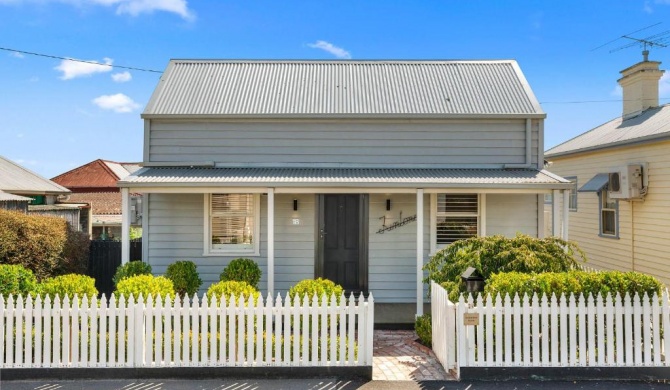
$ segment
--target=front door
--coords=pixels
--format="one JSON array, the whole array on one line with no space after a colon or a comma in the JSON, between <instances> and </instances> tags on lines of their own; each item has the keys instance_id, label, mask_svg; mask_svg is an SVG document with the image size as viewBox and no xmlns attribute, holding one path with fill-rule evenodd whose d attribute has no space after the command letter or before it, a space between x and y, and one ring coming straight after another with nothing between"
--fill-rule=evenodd
<instances>
[{"instance_id":1,"label":"front door","mask_svg":"<svg viewBox=\"0 0 670 390\"><path fill-rule=\"evenodd\" d=\"M367 204L368 196L359 194L325 194L319 196L319 222L317 234L318 242L316 276L325 278L343 286L347 292L367 292Z\"/></svg>"}]
</instances>

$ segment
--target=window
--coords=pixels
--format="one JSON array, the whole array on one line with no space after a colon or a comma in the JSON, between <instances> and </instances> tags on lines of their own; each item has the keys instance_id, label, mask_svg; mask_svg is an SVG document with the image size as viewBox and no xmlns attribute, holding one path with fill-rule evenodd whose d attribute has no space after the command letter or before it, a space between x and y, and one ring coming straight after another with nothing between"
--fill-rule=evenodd
<instances>
[{"instance_id":1,"label":"window","mask_svg":"<svg viewBox=\"0 0 670 390\"><path fill-rule=\"evenodd\" d=\"M618 237L618 201L611 199L608 195L607 186L599 192L600 208L600 235L607 237Z\"/></svg>"},{"instance_id":2,"label":"window","mask_svg":"<svg viewBox=\"0 0 670 390\"><path fill-rule=\"evenodd\" d=\"M576 176L568 176L564 177L571 182L572 186L570 189L569 198L568 209L571 211L577 211L577 191L578 185Z\"/></svg>"},{"instance_id":3,"label":"window","mask_svg":"<svg viewBox=\"0 0 670 390\"><path fill-rule=\"evenodd\" d=\"M208 231L209 241L209 253L226 253L235 254L239 253L258 254L259 222L259 196L254 194L210 194L209 199L209 227Z\"/></svg>"},{"instance_id":4,"label":"window","mask_svg":"<svg viewBox=\"0 0 670 390\"><path fill-rule=\"evenodd\" d=\"M443 247L455 241L472 237L477 236L479 227L479 198L477 194L437 194L436 217L435 235L437 247Z\"/></svg>"}]
</instances>

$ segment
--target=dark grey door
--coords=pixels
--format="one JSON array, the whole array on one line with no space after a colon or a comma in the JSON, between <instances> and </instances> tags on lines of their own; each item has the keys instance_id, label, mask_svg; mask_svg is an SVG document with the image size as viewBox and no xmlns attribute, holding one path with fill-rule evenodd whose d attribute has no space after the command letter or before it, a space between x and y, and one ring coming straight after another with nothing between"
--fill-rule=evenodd
<instances>
[{"instance_id":1,"label":"dark grey door","mask_svg":"<svg viewBox=\"0 0 670 390\"><path fill-rule=\"evenodd\" d=\"M317 258L317 275L333 281L338 284L342 285L347 292L367 291L367 196L358 194L326 194L320 196L319 240L320 254Z\"/></svg>"}]
</instances>

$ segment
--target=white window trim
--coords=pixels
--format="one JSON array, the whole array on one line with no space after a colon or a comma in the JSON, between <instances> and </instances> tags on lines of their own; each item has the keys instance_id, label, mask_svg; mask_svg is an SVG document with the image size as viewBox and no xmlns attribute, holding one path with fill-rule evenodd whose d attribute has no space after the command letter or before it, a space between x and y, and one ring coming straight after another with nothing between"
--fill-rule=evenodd
<instances>
[{"instance_id":1,"label":"white window trim","mask_svg":"<svg viewBox=\"0 0 670 390\"><path fill-rule=\"evenodd\" d=\"M437 239L437 199L438 193L430 193L430 214L429 218L430 222L430 256L434 255L439 250L443 249L448 245L441 244L438 248ZM486 201L486 194L478 193L478 207L477 220L478 236L482 236L486 235L486 226L485 222L486 216L486 209L485 205ZM454 213L453 216L459 216L459 213ZM473 216L470 214L462 214L465 216ZM449 191L439 193L450 193Z\"/></svg>"},{"instance_id":2,"label":"white window trim","mask_svg":"<svg viewBox=\"0 0 670 390\"><path fill-rule=\"evenodd\" d=\"M567 206L569 211L573 212L577 212L578 210L578 177L575 175L568 175L563 177L566 178L564 179L571 181L574 185L573 187L569 189L569 198L567 199L573 198L573 193L574 195L574 207L569 207L572 205L568 204Z\"/></svg>"},{"instance_id":3,"label":"white window trim","mask_svg":"<svg viewBox=\"0 0 670 390\"><path fill-rule=\"evenodd\" d=\"M617 199L614 200L615 206L612 208L605 208L605 196L609 197L607 188L606 188L599 192L598 196L599 206L599 236L605 238L610 238L619 239L619 203ZM613 212L614 216L614 233L605 233L604 230L603 211Z\"/></svg>"},{"instance_id":4,"label":"white window trim","mask_svg":"<svg viewBox=\"0 0 670 390\"><path fill-rule=\"evenodd\" d=\"M254 198L254 217L255 221L254 226L254 237L256 237L253 244L255 246L251 249L239 249L235 250L229 249L212 249L211 238L211 194L209 193L204 194L204 204L203 229L204 233L203 242L203 256L236 256L240 255L251 256L260 256L260 226L261 222L260 213L260 194L253 194ZM224 194L228 192L220 192Z\"/></svg>"}]
</instances>

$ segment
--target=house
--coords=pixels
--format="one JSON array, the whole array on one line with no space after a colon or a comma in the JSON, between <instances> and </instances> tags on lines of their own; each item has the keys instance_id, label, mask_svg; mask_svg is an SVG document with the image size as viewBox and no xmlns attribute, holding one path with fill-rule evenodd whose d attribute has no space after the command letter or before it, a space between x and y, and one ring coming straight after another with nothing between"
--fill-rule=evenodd
<instances>
[{"instance_id":1,"label":"house","mask_svg":"<svg viewBox=\"0 0 670 390\"><path fill-rule=\"evenodd\" d=\"M64 205L57 202L70 194L69 190L4 157L0 156L0 208L21 211L28 213L60 217L66 219L74 229L80 230L82 225L86 223L89 210L85 204L72 204Z\"/></svg>"},{"instance_id":2,"label":"house","mask_svg":"<svg viewBox=\"0 0 670 390\"><path fill-rule=\"evenodd\" d=\"M572 181L573 186L568 200L570 235L586 252L591 266L604 269L644 272L657 277L665 283L670 283L670 240L670 190L670 104L659 105L659 80L664 72L659 69L660 62L649 61L645 52L643 61L623 70L618 81L623 91L623 115L548 150L544 155L551 165L551 170Z\"/></svg>"},{"instance_id":3,"label":"house","mask_svg":"<svg viewBox=\"0 0 670 390\"><path fill-rule=\"evenodd\" d=\"M98 159L52 178L53 181L71 190L72 194L63 202L70 203L85 203L90 205L92 212L92 217L88 230L92 239L121 239L121 196L117 181L126 177L140 168L138 163L122 163ZM131 198L131 205L133 212L130 225L138 227L141 225L141 196L133 194Z\"/></svg>"},{"instance_id":4,"label":"house","mask_svg":"<svg viewBox=\"0 0 670 390\"><path fill-rule=\"evenodd\" d=\"M263 271L262 292L276 295L304 278L325 277L343 285L347 291L371 292L376 300L376 320L389 313L392 322L411 321L424 310L423 266L432 253L458 239L479 235L526 233L536 237L543 234L543 195L552 191L568 193L569 182L543 169L543 112L516 61L285 61L171 60L142 115L145 124L143 168L120 181L126 212L130 193L144 193L143 256L158 274L178 258L195 261L206 288L232 258L245 257L258 261ZM124 217L123 259L128 262L127 229L130 221Z\"/></svg>"}]
</instances>

